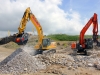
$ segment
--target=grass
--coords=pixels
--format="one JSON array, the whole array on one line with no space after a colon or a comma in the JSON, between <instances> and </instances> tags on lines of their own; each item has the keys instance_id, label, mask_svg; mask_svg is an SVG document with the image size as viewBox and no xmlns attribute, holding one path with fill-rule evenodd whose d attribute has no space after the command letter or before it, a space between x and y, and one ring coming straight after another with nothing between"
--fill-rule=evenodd
<instances>
[{"instance_id":1,"label":"grass","mask_svg":"<svg viewBox=\"0 0 100 75\"><path fill-rule=\"evenodd\" d=\"M78 40L79 37L76 35L72 35L60 34L54 34L46 36L52 39L52 40L63 41L73 41Z\"/></svg>"},{"instance_id":2,"label":"grass","mask_svg":"<svg viewBox=\"0 0 100 75\"><path fill-rule=\"evenodd\" d=\"M75 41L79 40L79 35L73 35L61 34L51 34L47 36L49 38L53 40L60 41ZM92 38L92 35L85 35L84 38ZM100 36L99 37L100 39Z\"/></svg>"},{"instance_id":3,"label":"grass","mask_svg":"<svg viewBox=\"0 0 100 75\"><path fill-rule=\"evenodd\" d=\"M51 34L45 37L49 38L54 41L78 41L79 39L79 35L74 35L60 34ZM34 36L30 37L28 43L27 41L27 45L32 46L36 45L37 42L35 41L39 39L38 38L37 36L32 37ZM13 48L19 48L20 46L13 42L9 42L11 43L8 43L4 45L2 45L6 48L12 49ZM85 35L85 38L92 38L92 35ZM68 45L66 43L62 45L65 47ZM100 36L99 37L100 39Z\"/></svg>"}]
</instances>

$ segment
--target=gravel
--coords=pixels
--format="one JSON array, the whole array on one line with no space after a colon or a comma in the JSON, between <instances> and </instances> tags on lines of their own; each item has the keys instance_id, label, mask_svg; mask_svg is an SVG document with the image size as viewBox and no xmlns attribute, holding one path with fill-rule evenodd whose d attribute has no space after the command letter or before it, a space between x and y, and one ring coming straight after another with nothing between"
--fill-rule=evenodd
<instances>
[{"instance_id":1,"label":"gravel","mask_svg":"<svg viewBox=\"0 0 100 75\"><path fill-rule=\"evenodd\" d=\"M66 53L58 53L52 54L48 56L42 55L38 55L37 58L47 64L45 65L47 66L56 64L55 65L57 65L58 64L59 66L59 64L65 66L70 68L74 68L77 69L79 67L84 67L82 68L88 67L89 68L90 67L100 69L100 57L96 56L99 54L100 54L100 51L95 51L93 55L90 56L80 55L75 56L71 55L67 55Z\"/></svg>"},{"instance_id":2,"label":"gravel","mask_svg":"<svg viewBox=\"0 0 100 75\"><path fill-rule=\"evenodd\" d=\"M94 53L90 56L79 55L75 56L66 54L66 52L63 53L62 51L60 54L60 52L53 54L48 55L40 54L39 54L35 56L30 55L30 52L32 51L27 51L27 50L31 50L31 48L25 48L22 49L20 48L18 49L5 59L1 62L0 63L0 73L4 73L7 74L9 73L17 75L19 74L19 75L23 73L32 73L37 72L42 69L46 69L48 66L53 65L61 65L66 66L69 70L73 69L75 70L79 67L85 67L90 68L88 67L94 68L98 68L96 69L100 70L100 51L94 51ZM24 49L26 50L22 50Z\"/></svg>"},{"instance_id":3,"label":"gravel","mask_svg":"<svg viewBox=\"0 0 100 75\"><path fill-rule=\"evenodd\" d=\"M32 56L20 48L18 49L5 59L0 63L0 73L5 74L10 74L8 73L18 75L19 73L19 75L23 73L27 73L36 72L40 70L41 69L45 69L46 67L45 63L40 61L36 58L34 57L36 56Z\"/></svg>"}]
</instances>

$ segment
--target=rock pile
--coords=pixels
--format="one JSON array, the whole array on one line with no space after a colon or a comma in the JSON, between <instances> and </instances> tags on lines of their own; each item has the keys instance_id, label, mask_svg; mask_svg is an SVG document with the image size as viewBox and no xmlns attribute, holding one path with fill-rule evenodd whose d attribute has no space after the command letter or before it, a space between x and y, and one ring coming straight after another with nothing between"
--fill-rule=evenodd
<instances>
[{"instance_id":1,"label":"rock pile","mask_svg":"<svg viewBox=\"0 0 100 75\"><path fill-rule=\"evenodd\" d=\"M66 55L66 53L60 54L55 53L55 54L47 56L43 55L40 55L36 56L38 59L44 62L45 62L46 65L49 66L47 65L52 65L56 64L57 65L58 64L66 66L70 68L74 68L77 69L79 67L91 67L95 68L100 69L100 58L98 56L100 53L99 51L96 51L93 55L89 56L79 55L75 56L71 55Z\"/></svg>"},{"instance_id":2,"label":"rock pile","mask_svg":"<svg viewBox=\"0 0 100 75\"><path fill-rule=\"evenodd\" d=\"M34 57L36 56L32 56L23 50L19 48L20 49L18 49L5 59L0 63L0 73L6 74L10 74L8 73L18 75L19 74L20 75L20 73L27 73L36 72L41 69L45 69L46 68L45 63L40 61L36 58Z\"/></svg>"},{"instance_id":3,"label":"rock pile","mask_svg":"<svg viewBox=\"0 0 100 75\"><path fill-rule=\"evenodd\" d=\"M0 73L7 74L9 73L18 75L19 73L19 75L23 73L29 73L36 72L42 69L46 69L48 66L53 65L62 65L68 67L69 71L70 69L74 69L74 70L78 68L79 67L85 67L89 68L88 67L100 69L100 51L94 51L94 53L90 56L79 55L75 56L66 54L66 52L60 52L53 54L48 55L42 54L38 54L40 55L33 56L29 54L31 51L26 52L27 50L29 48L25 48L26 50L23 50L19 48L20 49L18 49L5 59L1 62L0 63Z\"/></svg>"}]
</instances>

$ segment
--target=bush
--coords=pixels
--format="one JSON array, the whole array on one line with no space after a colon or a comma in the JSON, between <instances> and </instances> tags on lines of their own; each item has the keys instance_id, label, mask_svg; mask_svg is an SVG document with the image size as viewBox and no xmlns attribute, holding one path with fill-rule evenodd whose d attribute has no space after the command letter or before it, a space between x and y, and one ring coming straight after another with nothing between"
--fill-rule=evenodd
<instances>
[{"instance_id":1,"label":"bush","mask_svg":"<svg viewBox=\"0 0 100 75\"><path fill-rule=\"evenodd\" d=\"M79 39L79 36L77 35L72 35L60 34L51 34L53 35L48 35L48 37L54 40L61 41L75 41Z\"/></svg>"},{"instance_id":2,"label":"bush","mask_svg":"<svg viewBox=\"0 0 100 75\"><path fill-rule=\"evenodd\" d=\"M53 39L51 40L64 41L75 41L79 40L79 35L72 35L60 34L51 34L46 37ZM84 35L84 38L92 38L92 35ZM100 36L97 37L100 39Z\"/></svg>"}]
</instances>

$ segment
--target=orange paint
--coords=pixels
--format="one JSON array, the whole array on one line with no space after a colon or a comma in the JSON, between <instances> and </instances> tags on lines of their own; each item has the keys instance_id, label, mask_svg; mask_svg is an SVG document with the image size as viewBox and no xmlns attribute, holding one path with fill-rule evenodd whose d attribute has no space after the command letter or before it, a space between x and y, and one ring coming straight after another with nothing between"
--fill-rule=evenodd
<instances>
[{"instance_id":1,"label":"orange paint","mask_svg":"<svg viewBox=\"0 0 100 75\"><path fill-rule=\"evenodd\" d=\"M21 41L19 37L18 39L17 37L16 42L20 42Z\"/></svg>"},{"instance_id":2,"label":"orange paint","mask_svg":"<svg viewBox=\"0 0 100 75\"><path fill-rule=\"evenodd\" d=\"M76 47L76 43L72 43L71 46L72 49L75 49Z\"/></svg>"}]
</instances>

